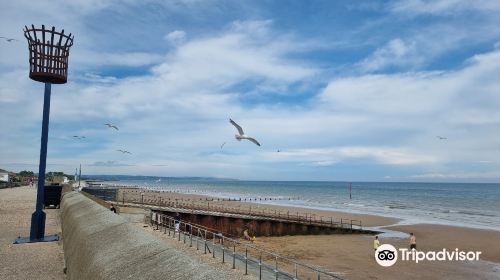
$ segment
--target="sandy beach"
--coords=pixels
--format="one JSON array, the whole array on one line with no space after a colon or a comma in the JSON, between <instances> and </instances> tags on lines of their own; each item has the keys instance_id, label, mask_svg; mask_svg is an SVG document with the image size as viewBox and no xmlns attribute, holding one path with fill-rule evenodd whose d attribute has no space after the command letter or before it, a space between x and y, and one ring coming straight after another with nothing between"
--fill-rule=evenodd
<instances>
[{"instance_id":1,"label":"sandy beach","mask_svg":"<svg viewBox=\"0 0 500 280\"><path fill-rule=\"evenodd\" d=\"M386 227L392 230L400 231L408 233L413 232L418 238L418 248L425 251L430 250L440 250L444 248L452 250L456 248L467 251L482 251L481 259L492 262L500 263L500 251L499 247L500 241L500 232L491 230L474 229L468 228L429 224L419 224L413 225Z\"/></svg>"},{"instance_id":2,"label":"sandy beach","mask_svg":"<svg viewBox=\"0 0 500 280\"><path fill-rule=\"evenodd\" d=\"M500 265L487 262L424 262L418 263L398 261L394 266L388 268L379 266L374 259L372 244L374 237L359 235L322 235L320 236L301 236L267 237L258 238L256 244L270 249L280 254L311 264L316 265L331 271L339 272L348 279L500 279ZM393 238L387 239L382 238L380 243L389 243L397 247L407 247L407 241Z\"/></svg>"},{"instance_id":3,"label":"sandy beach","mask_svg":"<svg viewBox=\"0 0 500 280\"><path fill-rule=\"evenodd\" d=\"M277 211L313 215L326 219L332 217L361 220L365 227L384 226L391 230L405 233L414 232L417 238L418 249L423 251L448 249L453 250L457 248L466 251L483 251L479 262L442 261L436 262L426 261L418 263L404 261L400 261L390 268L380 267L374 260L373 247L373 235L351 235L341 234L333 235L262 237L257 238L256 245L266 248L288 257L332 271L337 272L349 279L500 279L500 250L496 249L500 243L500 232L496 231L427 224L397 226L398 219L369 215L353 214L349 213L261 204L256 203L233 201L216 201L209 201L212 207L243 209L251 209L256 212L263 210L269 212ZM161 196L163 200L178 201L178 203L189 203L197 205L206 205L205 196L193 194L161 193L144 192L144 199L157 199ZM388 243L393 245L397 248L408 248L408 238L380 237L381 244ZM135 195L128 192L129 197Z\"/></svg>"},{"instance_id":4,"label":"sandy beach","mask_svg":"<svg viewBox=\"0 0 500 280\"><path fill-rule=\"evenodd\" d=\"M66 279L63 272L64 266L64 258L62 246L62 242L49 242L25 244L13 244L14 240L19 236L29 236L30 232L31 216L35 209L36 193L36 188L24 187L0 189L0 279ZM45 230L46 234L61 234L61 229L59 219L59 209L45 209L46 217L46 225Z\"/></svg>"},{"instance_id":5,"label":"sandy beach","mask_svg":"<svg viewBox=\"0 0 500 280\"><path fill-rule=\"evenodd\" d=\"M398 219L373 215L363 214L356 214L343 212L293 207L251 202L219 200L218 199L207 201L207 198L212 199L212 197L196 194L187 194L168 192L142 192L136 189L124 189L125 193L125 197L127 201L134 200L138 202L141 200L141 194L144 194L143 199L147 202L156 203L161 200L181 203L188 206L193 205L197 207L217 209L224 211L228 208L244 211L247 213L259 214L262 210L265 213L287 215L299 215L302 217L312 217L317 220L330 221L330 218L339 219L350 219L362 221L363 227L367 227L391 225L397 223Z\"/></svg>"}]
</instances>

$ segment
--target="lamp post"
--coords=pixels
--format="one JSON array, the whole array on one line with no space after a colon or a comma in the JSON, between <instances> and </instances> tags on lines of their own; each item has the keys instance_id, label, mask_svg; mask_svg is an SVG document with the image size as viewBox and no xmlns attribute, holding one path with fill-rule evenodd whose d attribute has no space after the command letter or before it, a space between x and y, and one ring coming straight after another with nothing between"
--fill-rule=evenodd
<instances>
[{"instance_id":1,"label":"lamp post","mask_svg":"<svg viewBox=\"0 0 500 280\"><path fill-rule=\"evenodd\" d=\"M64 34L64 29L61 32L55 31L55 27L46 30L44 24L40 29L31 24L31 28L25 26L24 35L28 41L30 70L29 76L31 79L45 84L43 114L41 143L39 169L37 191L36 209L32 216L30 232L30 237L18 237L14 244L25 243L55 241L60 238L56 235L45 236L45 219L46 215L43 211L46 163L50 108L51 84L63 84L67 82L69 50L73 43L74 36Z\"/></svg>"}]
</instances>

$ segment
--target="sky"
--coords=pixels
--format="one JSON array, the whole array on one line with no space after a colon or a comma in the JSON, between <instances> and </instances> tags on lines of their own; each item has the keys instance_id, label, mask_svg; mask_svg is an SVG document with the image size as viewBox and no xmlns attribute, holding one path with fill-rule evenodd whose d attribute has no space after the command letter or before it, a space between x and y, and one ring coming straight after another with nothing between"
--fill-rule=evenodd
<instances>
[{"instance_id":1,"label":"sky","mask_svg":"<svg viewBox=\"0 0 500 280\"><path fill-rule=\"evenodd\" d=\"M17 39L11 42L0 39L0 168L14 171L27 170L38 171L44 85L29 79L27 43L22 30L25 25L52 26L74 34L74 44L70 50L68 84L52 86L47 171L63 171L72 175L81 163L83 174L108 174L170 176L202 176L256 180L412 181L439 182L500 182L500 2L495 0L317 1L115 0L3 1L0 13L0 36ZM236 130L229 122L229 117L240 124L248 135L255 137L263 146L235 139ZM120 130L105 127L105 123L115 124ZM123 155L118 149L132 152Z\"/></svg>"}]
</instances>

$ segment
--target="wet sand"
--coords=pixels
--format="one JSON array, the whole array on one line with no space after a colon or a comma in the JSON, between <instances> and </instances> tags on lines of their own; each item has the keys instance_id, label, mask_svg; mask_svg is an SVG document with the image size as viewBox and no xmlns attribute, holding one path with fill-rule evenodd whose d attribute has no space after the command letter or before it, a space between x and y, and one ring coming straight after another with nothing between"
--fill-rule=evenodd
<instances>
[{"instance_id":1,"label":"wet sand","mask_svg":"<svg viewBox=\"0 0 500 280\"><path fill-rule=\"evenodd\" d=\"M336 272L348 279L500 279L500 265L487 262L421 262L417 264L413 262L401 261L390 267L382 267L377 264L374 258L373 243L373 237L364 235L344 235L296 236L274 237L262 237L257 239L256 245L268 248L281 255L290 257L303 262L319 266L328 271ZM389 243L398 248L407 247L407 241L393 238L381 238L381 243ZM494 247L489 250L496 250Z\"/></svg>"},{"instance_id":2,"label":"wet sand","mask_svg":"<svg viewBox=\"0 0 500 280\"><path fill-rule=\"evenodd\" d=\"M481 259L493 262L500 263L500 231L486 230L457 227L443 225L425 224L419 224L415 225L409 225L388 227L389 229L408 233L413 232L417 238L417 245L419 250L429 251L430 250L441 250L444 248L451 250L455 250L455 248L466 251L482 251Z\"/></svg>"}]
</instances>

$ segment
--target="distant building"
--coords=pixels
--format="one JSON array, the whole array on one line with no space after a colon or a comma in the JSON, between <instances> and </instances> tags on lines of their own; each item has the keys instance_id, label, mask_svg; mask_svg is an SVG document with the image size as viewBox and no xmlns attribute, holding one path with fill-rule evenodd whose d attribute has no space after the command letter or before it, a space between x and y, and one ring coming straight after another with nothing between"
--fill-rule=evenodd
<instances>
[{"instance_id":1,"label":"distant building","mask_svg":"<svg viewBox=\"0 0 500 280\"><path fill-rule=\"evenodd\" d=\"M7 172L0 172L0 182L7 182L8 184L9 180L9 173Z\"/></svg>"},{"instance_id":2,"label":"distant building","mask_svg":"<svg viewBox=\"0 0 500 280\"><path fill-rule=\"evenodd\" d=\"M67 177L65 176L53 176L48 180L46 181L50 181L48 182L58 184L68 183L69 181Z\"/></svg>"}]
</instances>

